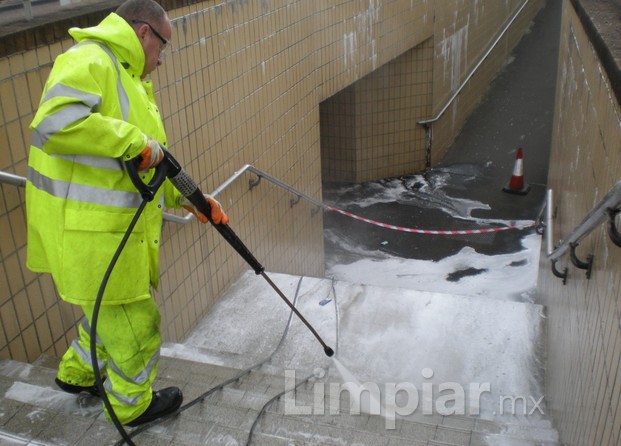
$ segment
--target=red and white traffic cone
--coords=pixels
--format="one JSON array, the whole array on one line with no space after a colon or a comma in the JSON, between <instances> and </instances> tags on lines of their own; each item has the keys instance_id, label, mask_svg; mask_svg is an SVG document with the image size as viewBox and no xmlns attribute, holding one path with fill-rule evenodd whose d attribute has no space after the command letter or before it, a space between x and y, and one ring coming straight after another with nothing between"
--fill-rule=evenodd
<instances>
[{"instance_id":1,"label":"red and white traffic cone","mask_svg":"<svg viewBox=\"0 0 621 446\"><path fill-rule=\"evenodd\" d=\"M517 154L512 176L507 186L506 185L503 189L504 192L515 194L524 195L528 193L530 189L529 185L525 184L524 180L523 169L523 153L522 148L518 148Z\"/></svg>"}]
</instances>

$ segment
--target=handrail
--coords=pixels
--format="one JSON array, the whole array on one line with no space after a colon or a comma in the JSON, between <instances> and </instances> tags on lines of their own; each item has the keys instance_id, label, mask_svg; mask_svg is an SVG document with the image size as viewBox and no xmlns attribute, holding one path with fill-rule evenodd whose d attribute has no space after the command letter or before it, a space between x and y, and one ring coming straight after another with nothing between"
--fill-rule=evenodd
<instances>
[{"instance_id":1,"label":"handrail","mask_svg":"<svg viewBox=\"0 0 621 446\"><path fill-rule=\"evenodd\" d=\"M284 183L276 178L255 167L250 164L247 164L237 171L228 179L215 189L211 195L215 197L222 192L234 182L243 174L246 172L250 172L258 176L259 180L250 182L250 187L251 189L259 183L260 179L263 178L289 192L299 198L303 198L313 204L320 207L324 207L324 204L313 198Z\"/></svg>"},{"instance_id":2,"label":"handrail","mask_svg":"<svg viewBox=\"0 0 621 446\"><path fill-rule=\"evenodd\" d=\"M439 120L475 74L483 63L495 48L511 26L529 2L529 0L525 0L521 7L516 12L492 44L474 67L455 92L447 101L437 114L431 118L424 120L418 121L418 124L424 127L425 131L426 168L431 168L432 132L431 125Z\"/></svg>"},{"instance_id":3,"label":"handrail","mask_svg":"<svg viewBox=\"0 0 621 446\"><path fill-rule=\"evenodd\" d=\"M0 184L8 184L19 187L25 187L26 183L26 178L21 176L16 175L1 171L0 172ZM167 221L183 224L187 223L193 219L195 215L189 213L183 217L168 213L164 213L163 218Z\"/></svg>"},{"instance_id":4,"label":"handrail","mask_svg":"<svg viewBox=\"0 0 621 446\"><path fill-rule=\"evenodd\" d=\"M521 13L522 11L529 2L529 0L525 0L521 7L517 11L493 43L464 80L460 86L439 112L433 117L426 120L418 121L418 124L425 126L425 127L437 121L441 117L451 104L461 92L465 86L495 48L499 42L506 33L513 23Z\"/></svg>"},{"instance_id":5,"label":"handrail","mask_svg":"<svg viewBox=\"0 0 621 446\"><path fill-rule=\"evenodd\" d=\"M565 253L574 247L600 224L606 220L613 218L612 214L619 210L621 203L621 181L618 181L609 191L605 196L587 215L583 220L559 246L551 250L552 246L551 240L552 236L552 213L551 192L548 196L549 198L547 216L548 221L546 225L547 248L547 258L554 262ZM615 222L611 222L612 228Z\"/></svg>"},{"instance_id":6,"label":"handrail","mask_svg":"<svg viewBox=\"0 0 621 446\"><path fill-rule=\"evenodd\" d=\"M250 164L246 164L225 181L212 192L211 196L215 197L221 193L241 177L245 172L250 172L258 176L259 180L250 180L250 187L251 189L258 184L262 177L268 181L278 186L299 198L303 198L313 204L319 207L325 207L322 203L315 199L303 193L261 170L255 167ZM0 171L0 183L5 183L20 187L25 187L26 183L26 178L16 175ZM188 213L183 217L165 212L163 217L166 221L174 223L185 224L191 221L194 217L193 213Z\"/></svg>"},{"instance_id":7,"label":"handrail","mask_svg":"<svg viewBox=\"0 0 621 446\"><path fill-rule=\"evenodd\" d=\"M21 187L25 187L26 183L26 178L16 175L5 172L0 171L0 183L10 184L16 186Z\"/></svg>"}]
</instances>

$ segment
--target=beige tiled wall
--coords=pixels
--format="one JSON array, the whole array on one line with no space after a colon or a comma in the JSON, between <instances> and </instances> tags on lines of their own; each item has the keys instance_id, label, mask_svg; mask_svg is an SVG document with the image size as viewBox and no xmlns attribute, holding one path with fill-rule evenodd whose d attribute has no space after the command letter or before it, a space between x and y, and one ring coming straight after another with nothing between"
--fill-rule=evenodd
<instances>
[{"instance_id":1,"label":"beige tiled wall","mask_svg":"<svg viewBox=\"0 0 621 446\"><path fill-rule=\"evenodd\" d=\"M413 121L436 109L447 95L446 86L435 85L456 53L443 53L444 41L453 31L449 17L470 14L470 1L455 2L418 0L324 1L292 0L215 2L211 0L172 10L174 52L153 77L173 153L204 191L212 191L247 162L321 201L322 170L321 135L331 130L319 118L324 105L352 91L356 104L357 132L372 126L372 134L358 134L355 138L366 158L354 169L361 172L357 179L401 174L404 164L415 170L424 155L423 134ZM32 361L42 353L60 355L74 336L79 311L59 300L49 276L31 274L25 267L24 190L0 184L0 357ZM246 174L218 197L231 217L231 226L268 271L317 276L323 275L322 213L304 201L292 206L292 196L264 180L251 190L247 184L252 175ZM163 315L163 336L166 341L182 340L246 266L214 230L194 222L186 225L164 224L161 254L161 289L155 294ZM0 170L25 176L30 135L28 128L54 57L72 44L67 40L0 58ZM482 0L493 16L459 19L470 24L468 34L477 40L465 40L458 45L474 45L470 51L460 47L468 57L457 77L463 78L475 58L520 1ZM469 92L472 98L486 90L481 86ZM404 120L399 108L406 107ZM451 115L462 115L459 107Z\"/></svg>"},{"instance_id":2,"label":"beige tiled wall","mask_svg":"<svg viewBox=\"0 0 621 446\"><path fill-rule=\"evenodd\" d=\"M620 327L621 305L621 249L610 242L604 223L578 244L577 256L584 261L589 254L595 255L591 280L587 280L585 271L573 267L567 254L556 263L559 271L567 267L569 273L566 285L552 275L550 262L542 251L538 291L543 303L548 307L548 359L546 393L547 405L564 444L613 446L621 443L621 336ZM553 190L555 215L552 226L555 242L565 239L587 214L621 178L621 110L606 74L571 2L565 1L563 10L557 95L548 186Z\"/></svg>"},{"instance_id":3,"label":"beige tiled wall","mask_svg":"<svg viewBox=\"0 0 621 446\"><path fill-rule=\"evenodd\" d=\"M432 38L427 40L353 84L322 103L320 107L321 123L322 176L324 180L359 182L416 172L425 169L425 130L418 122L430 115L433 66L433 55Z\"/></svg>"}]
</instances>

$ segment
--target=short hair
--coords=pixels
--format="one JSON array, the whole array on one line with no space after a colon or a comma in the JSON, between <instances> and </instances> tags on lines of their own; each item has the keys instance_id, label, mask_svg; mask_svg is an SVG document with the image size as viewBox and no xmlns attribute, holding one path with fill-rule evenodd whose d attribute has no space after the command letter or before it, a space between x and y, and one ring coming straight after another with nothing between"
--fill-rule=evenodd
<instances>
[{"instance_id":1,"label":"short hair","mask_svg":"<svg viewBox=\"0 0 621 446\"><path fill-rule=\"evenodd\" d=\"M131 25L133 25L133 20L143 20L155 23L161 23L166 16L165 10L157 3L153 0L127 0L119 6L115 12L127 22Z\"/></svg>"}]
</instances>

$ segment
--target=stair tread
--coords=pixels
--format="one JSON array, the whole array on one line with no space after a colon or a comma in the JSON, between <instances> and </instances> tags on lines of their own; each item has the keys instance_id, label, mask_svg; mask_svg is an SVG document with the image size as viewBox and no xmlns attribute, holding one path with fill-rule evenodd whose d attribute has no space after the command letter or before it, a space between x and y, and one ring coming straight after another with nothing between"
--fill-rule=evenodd
<instances>
[{"instance_id":1,"label":"stair tread","mask_svg":"<svg viewBox=\"0 0 621 446\"><path fill-rule=\"evenodd\" d=\"M281 399L268 408L258 425L256 435L262 437L254 444L287 444L288 439L294 439L296 444L315 443L319 439L337 444L349 441L365 444L396 446L400 444L457 445L483 445L488 436L505 439L510 444L537 444L554 445L552 441L538 441L534 438L521 438L520 434L539 431L544 438L547 429L552 436L554 429L536 426L524 427L517 424L507 429L506 425L468 416L429 417L432 422L402 418L396 419L396 430L386 430L383 417L376 415L352 415L346 411L333 415L329 413L329 405L324 407L325 415L288 415L283 413L285 403ZM98 399L86 395L74 396L61 391L53 384L55 360L47 358L31 365L9 360L0 361L0 435L10 435L38 440L62 436L67 444L86 444L82 437L85 431L105 444L119 438L116 430L105 421ZM149 430L148 436L179 444L190 443L199 438L207 444L228 438L245 442L252 424L267 401L284 390L285 382L284 376L273 375L274 368L265 373L261 370L254 370L234 385L216 393L203 402L184 412L183 416L165 422ZM187 402L215 385L240 373L239 369L223 366L162 357L162 373L156 384L182 383ZM314 396L312 389L301 386L296 393L296 404L308 404ZM29 416L42 420L36 429L28 428Z\"/></svg>"},{"instance_id":2,"label":"stair tread","mask_svg":"<svg viewBox=\"0 0 621 446\"><path fill-rule=\"evenodd\" d=\"M313 427L323 432L324 427L334 438L334 430L340 430L345 437L373 438L377 435L392 439L394 444L398 444L398 440L418 439L424 441L444 441L448 444L469 444L472 438L483 438L487 435L524 441L531 441L519 435L520 425L513 426L511 434L494 422L465 416L431 417L432 422L400 418L396 421L397 430L385 430L383 417L376 415L351 415L345 411L336 415L318 415L300 416L283 414L284 405L283 401L278 401L266 411L264 418L277 424ZM34 407L34 401L41 410L48 411L53 408L67 416L76 416L82 419L98 419L106 426L98 399L85 395L76 396L67 394L56 388L53 383L55 370L43 365L24 364L16 361L0 361L0 389L5 397L12 398L16 402L3 404L22 404ZM203 405L207 409L200 415L192 415L192 408L180 418L196 424L206 423L240 429L247 432L266 402L284 389L284 378L256 370L243 378L235 387L228 387L210 397ZM237 375L240 371L234 368L163 357L165 375L158 379L158 384L186 382L183 388L187 402L224 380ZM312 401L313 393L302 386L296 395L297 405ZM546 431L544 427L531 426L523 429L527 432ZM193 386L196 376L209 380ZM262 433L278 437L281 431L275 430ZM325 414L329 413L326 405Z\"/></svg>"}]
</instances>

